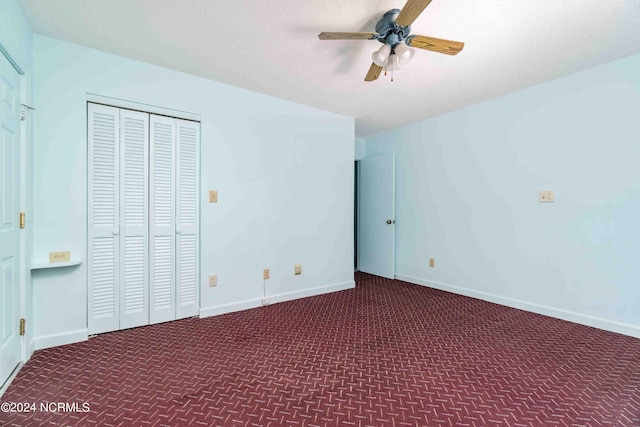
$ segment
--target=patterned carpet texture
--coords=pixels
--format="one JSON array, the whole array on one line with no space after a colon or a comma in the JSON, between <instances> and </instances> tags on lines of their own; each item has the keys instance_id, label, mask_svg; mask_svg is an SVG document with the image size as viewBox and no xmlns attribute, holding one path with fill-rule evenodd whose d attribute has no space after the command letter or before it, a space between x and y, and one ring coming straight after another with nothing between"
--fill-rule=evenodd
<instances>
[{"instance_id":1,"label":"patterned carpet texture","mask_svg":"<svg viewBox=\"0 0 640 427\"><path fill-rule=\"evenodd\" d=\"M0 412L0 425L34 426L422 426L640 426L640 340L436 290L357 273L355 289L210 318L184 320L101 335L81 343L37 351L20 372L0 401L14 403L21 412Z\"/></svg>"}]
</instances>

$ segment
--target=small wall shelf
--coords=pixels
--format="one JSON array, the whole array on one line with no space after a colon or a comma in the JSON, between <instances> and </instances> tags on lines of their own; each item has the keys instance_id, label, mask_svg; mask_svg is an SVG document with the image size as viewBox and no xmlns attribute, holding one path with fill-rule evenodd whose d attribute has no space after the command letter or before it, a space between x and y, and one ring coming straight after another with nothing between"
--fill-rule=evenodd
<instances>
[{"instance_id":1,"label":"small wall shelf","mask_svg":"<svg viewBox=\"0 0 640 427\"><path fill-rule=\"evenodd\" d=\"M49 262L47 258L37 258L32 261L31 266L31 270L43 269L54 268L66 267L80 265L82 262L82 258L76 257L71 257L70 261L58 262Z\"/></svg>"}]
</instances>

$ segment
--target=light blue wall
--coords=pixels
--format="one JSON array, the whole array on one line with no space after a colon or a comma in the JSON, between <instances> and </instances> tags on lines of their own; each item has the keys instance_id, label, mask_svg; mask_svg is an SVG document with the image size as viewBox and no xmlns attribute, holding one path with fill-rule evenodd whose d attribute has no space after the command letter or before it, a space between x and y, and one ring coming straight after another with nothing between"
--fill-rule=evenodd
<instances>
[{"instance_id":1,"label":"light blue wall","mask_svg":"<svg viewBox=\"0 0 640 427\"><path fill-rule=\"evenodd\" d=\"M368 138L366 142L366 156L395 151L397 162L397 275L402 279L584 323L640 337L640 55L636 55L468 108ZM557 201L552 204L538 203L538 192L541 188L555 190ZM428 268L429 257L436 259L436 268Z\"/></svg>"},{"instance_id":2,"label":"light blue wall","mask_svg":"<svg viewBox=\"0 0 640 427\"><path fill-rule=\"evenodd\" d=\"M355 147L354 152L355 160L359 160L363 158L365 155L365 138L358 137L356 138L355 139Z\"/></svg>"},{"instance_id":3,"label":"light blue wall","mask_svg":"<svg viewBox=\"0 0 640 427\"><path fill-rule=\"evenodd\" d=\"M201 141L201 275L203 316L261 305L263 268L271 268L271 278L267 283L267 292L278 301L353 286L353 196L354 120L204 79L119 57L36 34L34 38L34 100L38 108L35 125L34 191L35 255L55 250L69 250L86 258L87 197L86 98L89 93L201 114ZM87 332L87 273L86 260L80 267L37 271L34 275L36 344L38 348L84 339ZM207 189L219 190L219 204L207 204ZM218 287L211 288L206 285L207 274L218 274ZM293 264L303 264L303 275L293 276Z\"/></svg>"},{"instance_id":4,"label":"light blue wall","mask_svg":"<svg viewBox=\"0 0 640 427\"><path fill-rule=\"evenodd\" d=\"M22 250L20 255L22 271L21 280L21 315L27 320L23 356L24 361L29 358L33 350L32 343L34 329L32 322L33 317L32 292L30 273L30 259L32 227L31 214L31 168L32 114L28 114L27 120L21 122L21 180L20 184L21 204L20 210L26 212L27 226L21 233L21 246ZM20 102L32 105L31 90L32 60L32 32L18 5L15 0L0 0L0 55L5 54L21 74Z\"/></svg>"}]
</instances>

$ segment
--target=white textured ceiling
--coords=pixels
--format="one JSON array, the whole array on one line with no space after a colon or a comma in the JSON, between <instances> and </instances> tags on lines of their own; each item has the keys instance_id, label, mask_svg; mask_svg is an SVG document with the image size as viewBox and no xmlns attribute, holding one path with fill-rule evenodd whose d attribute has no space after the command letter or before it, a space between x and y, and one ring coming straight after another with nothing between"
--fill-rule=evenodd
<instances>
[{"instance_id":1,"label":"white textured ceiling","mask_svg":"<svg viewBox=\"0 0 640 427\"><path fill-rule=\"evenodd\" d=\"M371 63L370 54L381 45L376 40L320 41L316 35L322 31L374 31L375 22L389 9L402 7L406 0L206 0L18 0L34 32L200 76L356 118L356 135L364 136L437 115L635 53L640 52L640 0L434 0L412 26L412 33L466 42L464 50L456 57L418 50L412 62L396 73L393 84L383 76L376 82L366 83L363 79Z\"/></svg>"}]
</instances>

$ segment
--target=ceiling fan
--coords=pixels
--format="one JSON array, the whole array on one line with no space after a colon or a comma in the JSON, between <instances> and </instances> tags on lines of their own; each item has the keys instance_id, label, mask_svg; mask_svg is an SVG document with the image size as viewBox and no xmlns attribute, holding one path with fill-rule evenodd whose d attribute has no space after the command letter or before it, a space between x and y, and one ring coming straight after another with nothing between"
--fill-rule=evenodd
<instances>
[{"instance_id":1,"label":"ceiling fan","mask_svg":"<svg viewBox=\"0 0 640 427\"><path fill-rule=\"evenodd\" d=\"M352 39L377 40L384 45L372 54L373 62L365 78L367 82L375 81L383 70L392 72L401 66L406 64L413 58L414 52L413 47L451 55L455 55L463 49L465 43L424 36L411 34L411 25L430 3L433 0L408 0L403 9L392 9L385 13L375 27L376 32L323 32L318 35L320 40L343 40ZM393 82L393 73L391 79Z\"/></svg>"}]
</instances>

